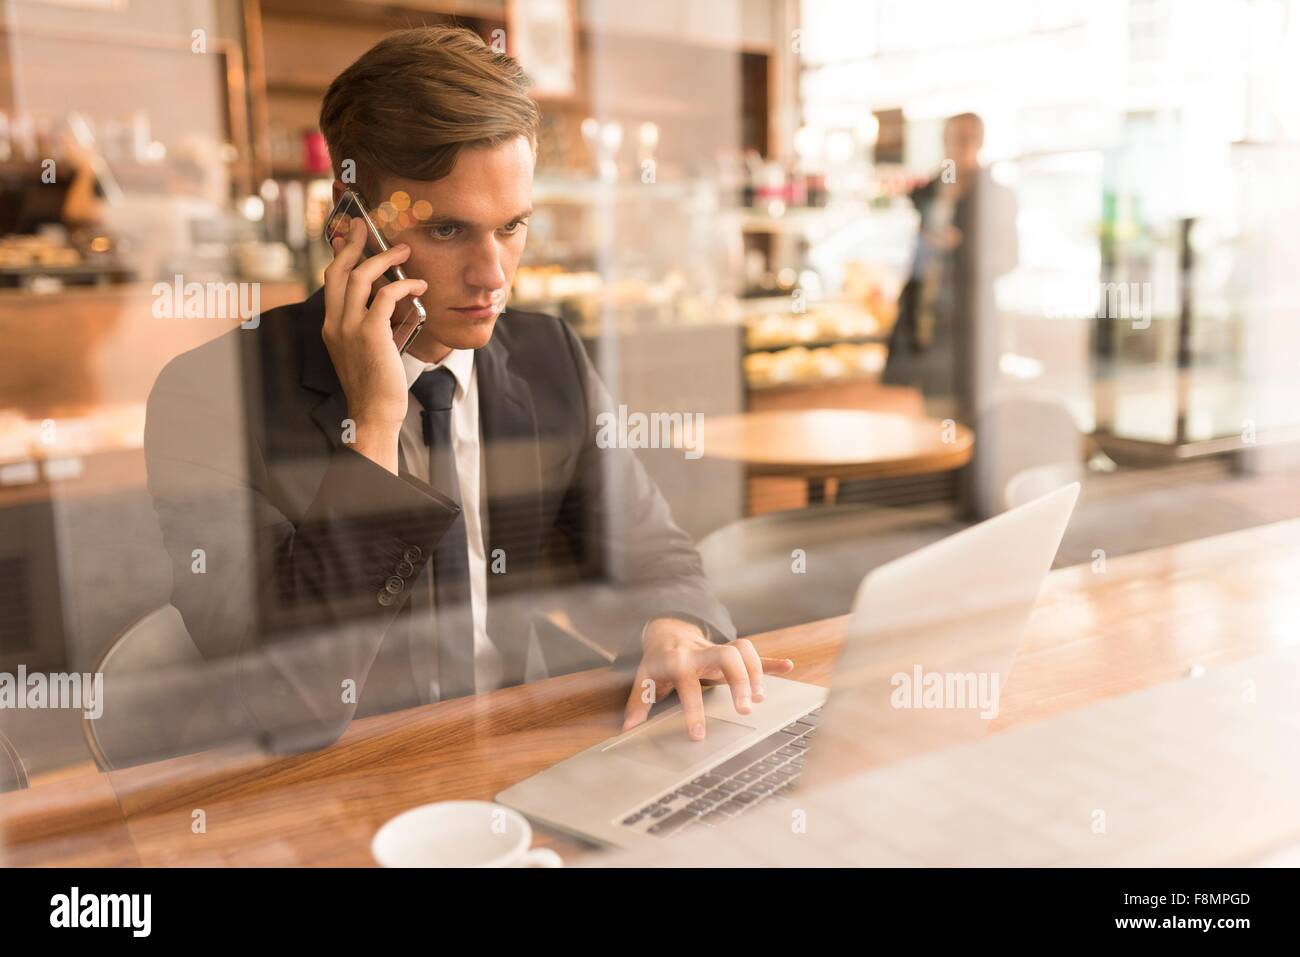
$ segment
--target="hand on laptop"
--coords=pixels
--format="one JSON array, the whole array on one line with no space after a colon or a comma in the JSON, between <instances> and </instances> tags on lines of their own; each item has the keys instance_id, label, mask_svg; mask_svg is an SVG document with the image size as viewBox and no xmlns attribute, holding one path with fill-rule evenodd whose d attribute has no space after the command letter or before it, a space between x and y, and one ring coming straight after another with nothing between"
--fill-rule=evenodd
<instances>
[{"instance_id":1,"label":"hand on laptop","mask_svg":"<svg viewBox=\"0 0 1300 957\"><path fill-rule=\"evenodd\" d=\"M751 710L751 702L761 702L764 697L762 678L764 672L778 674L787 673L795 667L791 659L760 657L750 640L743 638L724 644L711 643L697 626L678 619L659 618L650 622L644 633L643 654L625 710L624 731L645 721L652 706L675 689L683 708L690 737L696 741L705 738L705 723L701 681L729 683L736 712L747 715Z\"/></svg>"}]
</instances>

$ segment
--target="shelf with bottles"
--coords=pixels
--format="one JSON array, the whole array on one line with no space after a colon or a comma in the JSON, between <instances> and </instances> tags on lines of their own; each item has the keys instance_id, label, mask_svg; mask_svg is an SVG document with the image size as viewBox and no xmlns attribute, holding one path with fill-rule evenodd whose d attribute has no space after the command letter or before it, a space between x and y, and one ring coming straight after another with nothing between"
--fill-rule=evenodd
<instances>
[{"instance_id":1,"label":"shelf with bottles","mask_svg":"<svg viewBox=\"0 0 1300 957\"><path fill-rule=\"evenodd\" d=\"M748 234L797 235L815 239L829 236L864 218L908 218L914 214L906 195L917 182L901 169L881 164L828 176L775 160L762 161L750 152L745 157L743 167L724 165L721 172L724 196L736 195L737 202L725 211L737 228Z\"/></svg>"}]
</instances>

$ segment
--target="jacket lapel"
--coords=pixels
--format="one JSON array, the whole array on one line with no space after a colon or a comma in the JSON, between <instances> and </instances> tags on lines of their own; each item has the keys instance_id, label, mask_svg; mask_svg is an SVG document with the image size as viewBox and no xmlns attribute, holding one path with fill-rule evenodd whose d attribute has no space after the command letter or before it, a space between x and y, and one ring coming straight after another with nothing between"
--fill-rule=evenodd
<instances>
[{"instance_id":1,"label":"jacket lapel","mask_svg":"<svg viewBox=\"0 0 1300 957\"><path fill-rule=\"evenodd\" d=\"M519 603L492 599L502 595L508 584L526 579L538 556L540 544L539 523L541 515L541 469L538 428L529 385L510 369L510 354L500 330L475 356L485 483L485 541L487 566L488 606L487 630L504 655L504 680L509 683L523 682L530 631L527 620L518 609ZM501 575L499 561L503 560L505 573Z\"/></svg>"}]
</instances>

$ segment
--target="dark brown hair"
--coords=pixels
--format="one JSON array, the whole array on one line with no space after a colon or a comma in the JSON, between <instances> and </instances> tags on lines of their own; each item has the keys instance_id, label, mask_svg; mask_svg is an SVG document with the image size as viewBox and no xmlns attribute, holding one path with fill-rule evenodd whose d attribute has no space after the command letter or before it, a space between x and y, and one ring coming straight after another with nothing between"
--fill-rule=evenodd
<instances>
[{"instance_id":1,"label":"dark brown hair","mask_svg":"<svg viewBox=\"0 0 1300 957\"><path fill-rule=\"evenodd\" d=\"M378 182L386 176L433 181L449 174L462 147L495 146L522 135L536 148L540 111L528 94L529 80L515 58L495 51L469 29L439 26L403 30L387 35L354 62L332 82L324 97L319 125L328 145L335 176L341 179L345 160L355 163L356 185L368 202L377 203Z\"/></svg>"}]
</instances>

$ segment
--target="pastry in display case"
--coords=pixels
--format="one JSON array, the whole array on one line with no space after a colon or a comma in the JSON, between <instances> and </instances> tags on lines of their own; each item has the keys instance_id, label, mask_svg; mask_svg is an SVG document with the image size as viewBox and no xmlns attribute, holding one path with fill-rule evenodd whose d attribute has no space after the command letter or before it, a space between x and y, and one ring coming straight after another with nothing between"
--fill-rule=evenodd
<instances>
[{"instance_id":1,"label":"pastry in display case","mask_svg":"<svg viewBox=\"0 0 1300 957\"><path fill-rule=\"evenodd\" d=\"M604 287L602 277L594 271L573 271L558 265L520 266L515 275L512 300L521 304L546 303L599 295Z\"/></svg>"},{"instance_id":2,"label":"pastry in display case","mask_svg":"<svg viewBox=\"0 0 1300 957\"><path fill-rule=\"evenodd\" d=\"M886 354L885 345L877 343L841 343L812 349L800 345L776 351L754 352L744 358L745 379L749 389L760 389L791 385L805 385L834 382L878 376L884 365Z\"/></svg>"},{"instance_id":3,"label":"pastry in display case","mask_svg":"<svg viewBox=\"0 0 1300 957\"><path fill-rule=\"evenodd\" d=\"M746 347L751 350L784 348L789 346L866 339L878 336L880 332L880 323L873 314L854 309L845 309L826 306L811 312L782 314L771 313L749 319L746 323Z\"/></svg>"}]
</instances>

